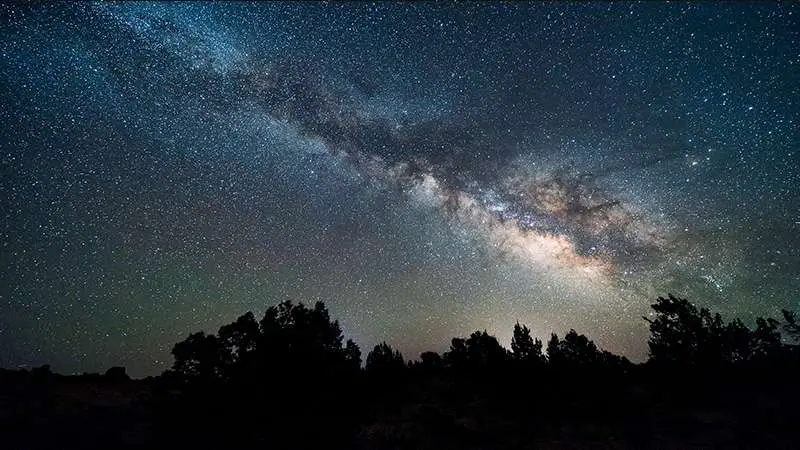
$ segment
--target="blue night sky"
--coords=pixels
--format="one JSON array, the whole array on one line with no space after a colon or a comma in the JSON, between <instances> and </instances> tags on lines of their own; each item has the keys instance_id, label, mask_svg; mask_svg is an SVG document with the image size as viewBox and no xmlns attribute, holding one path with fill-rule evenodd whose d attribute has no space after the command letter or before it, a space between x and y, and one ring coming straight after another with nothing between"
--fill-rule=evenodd
<instances>
[{"instance_id":1,"label":"blue night sky","mask_svg":"<svg viewBox=\"0 0 800 450\"><path fill-rule=\"evenodd\" d=\"M171 365L171 345L200 329L212 332L250 309L258 315L278 301L325 302L346 333L365 349L385 340L412 358L423 350L445 350L451 338L485 328L507 345L514 322L526 323L539 338L574 328L607 349L640 361L646 357L647 324L642 320L656 296L671 292L732 317L778 316L781 308L800 310L800 159L798 141L800 74L800 5L794 2L672 3L196 3L46 3L0 5L0 367L51 365L61 373L101 371L122 364L135 376L157 374Z\"/></svg>"}]
</instances>

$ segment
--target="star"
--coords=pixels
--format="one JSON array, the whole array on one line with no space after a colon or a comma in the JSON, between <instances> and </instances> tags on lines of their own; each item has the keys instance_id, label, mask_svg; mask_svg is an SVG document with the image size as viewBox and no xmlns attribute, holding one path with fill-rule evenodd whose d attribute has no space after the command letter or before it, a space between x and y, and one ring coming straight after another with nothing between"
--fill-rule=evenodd
<instances>
[{"instance_id":1,"label":"star","mask_svg":"<svg viewBox=\"0 0 800 450\"><path fill-rule=\"evenodd\" d=\"M609 350L641 362L647 353L645 316L655 297L671 292L729 316L747 319L797 307L798 269L796 124L798 120L797 53L791 18L800 13L796 4L732 4L722 10L711 5L518 3L495 7L384 3L339 8L329 4L63 3L2 5L0 57L0 366L52 364L61 373L96 371L123 364L134 377L156 374L169 367L171 345L200 329L211 332L251 309L257 315L280 301L325 302L346 333L366 349L385 340L407 355L446 348L451 338L487 328L507 346L514 323L526 323L540 338L574 328Z\"/></svg>"}]
</instances>

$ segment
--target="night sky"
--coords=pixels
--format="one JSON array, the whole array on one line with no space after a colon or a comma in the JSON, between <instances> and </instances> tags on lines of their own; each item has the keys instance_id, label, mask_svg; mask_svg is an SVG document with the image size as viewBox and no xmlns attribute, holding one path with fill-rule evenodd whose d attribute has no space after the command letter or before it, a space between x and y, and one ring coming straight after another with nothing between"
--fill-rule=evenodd
<instances>
[{"instance_id":1,"label":"night sky","mask_svg":"<svg viewBox=\"0 0 800 450\"><path fill-rule=\"evenodd\" d=\"M639 361L646 359L647 324L642 319L657 296L670 292L749 323L758 315L778 317L781 308L800 310L800 104L800 3L473 3L469 4L269 3L118 3L0 5L0 367L51 365L60 373L93 372L123 364L133 376L155 375L170 366L172 345L198 329L212 332L250 309L260 317L267 306L286 300L326 303L345 331L365 352L384 339L412 359L423 350L445 351L451 338L485 328L507 346L514 322L526 323L539 338L576 328L606 349Z\"/></svg>"}]
</instances>

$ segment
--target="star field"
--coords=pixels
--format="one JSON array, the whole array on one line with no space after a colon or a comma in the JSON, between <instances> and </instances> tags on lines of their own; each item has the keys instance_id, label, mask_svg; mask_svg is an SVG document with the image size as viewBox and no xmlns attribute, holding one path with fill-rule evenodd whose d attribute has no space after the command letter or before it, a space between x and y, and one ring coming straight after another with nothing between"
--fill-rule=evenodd
<instances>
[{"instance_id":1,"label":"star field","mask_svg":"<svg viewBox=\"0 0 800 450\"><path fill-rule=\"evenodd\" d=\"M277 301L325 301L347 335L366 349L385 339L411 359L422 350L445 350L450 338L485 328L507 345L514 322L527 323L540 338L574 328L607 349L641 361L646 355L646 323L640 319L656 296L672 292L734 317L778 316L781 308L800 310L800 161L798 157L800 8L792 3L662 4L646 3L541 3L452 4L368 3L103 3L0 5L0 367L51 365L62 373L97 371L124 364L134 376L155 374L171 365L170 346L200 328L211 332L250 309L258 315Z\"/></svg>"}]
</instances>

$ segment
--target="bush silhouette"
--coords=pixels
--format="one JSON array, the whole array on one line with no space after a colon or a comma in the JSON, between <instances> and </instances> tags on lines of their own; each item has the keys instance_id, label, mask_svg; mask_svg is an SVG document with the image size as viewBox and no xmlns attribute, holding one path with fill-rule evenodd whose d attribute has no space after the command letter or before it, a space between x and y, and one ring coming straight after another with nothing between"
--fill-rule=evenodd
<instances>
[{"instance_id":1,"label":"bush silhouette","mask_svg":"<svg viewBox=\"0 0 800 450\"><path fill-rule=\"evenodd\" d=\"M130 378L127 373L125 367L116 366L108 369L105 373L103 377L108 381L114 383L118 383L130 381Z\"/></svg>"}]
</instances>

